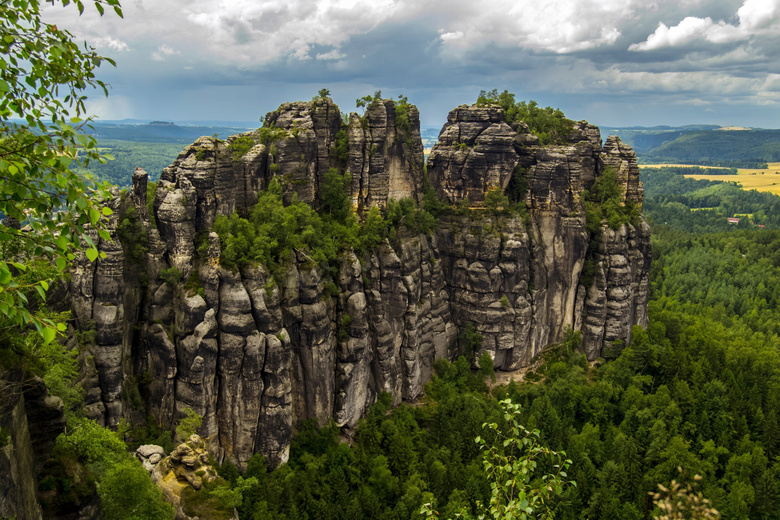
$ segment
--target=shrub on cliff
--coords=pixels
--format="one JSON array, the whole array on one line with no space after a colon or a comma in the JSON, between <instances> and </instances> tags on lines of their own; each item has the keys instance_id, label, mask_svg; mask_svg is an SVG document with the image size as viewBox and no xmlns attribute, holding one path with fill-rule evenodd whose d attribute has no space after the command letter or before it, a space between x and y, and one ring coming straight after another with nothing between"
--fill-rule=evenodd
<instances>
[{"instance_id":1,"label":"shrub on cliff","mask_svg":"<svg viewBox=\"0 0 780 520\"><path fill-rule=\"evenodd\" d=\"M145 227L138 216L134 207L130 207L120 219L117 229L117 236L121 243L126 257L130 263L136 264L140 263L144 260L148 247L148 239Z\"/></svg>"},{"instance_id":2,"label":"shrub on cliff","mask_svg":"<svg viewBox=\"0 0 780 520\"><path fill-rule=\"evenodd\" d=\"M360 254L374 250L387 237L394 238L398 228L404 226L416 233L430 233L436 226L436 219L423 208L418 208L412 199L390 200L385 218L378 208L371 208L361 224L352 209L349 195L350 177L331 168L324 176L321 194L322 209L319 214L308 205L294 198L286 207L282 199L282 189L278 179L273 178L267 190L261 193L247 220L236 213L230 216L218 216L212 229L220 236L221 247L220 264L229 269L239 269L256 262L264 265L275 271L288 260L293 250L316 264L334 265L340 250L351 248Z\"/></svg>"},{"instance_id":3,"label":"shrub on cliff","mask_svg":"<svg viewBox=\"0 0 780 520\"><path fill-rule=\"evenodd\" d=\"M526 123L533 134L539 137L541 145L561 143L574 127L573 121L566 118L561 110L550 107L540 107L537 102L532 100L528 102L524 101L516 102L514 94L505 90L499 94L496 88L489 92L482 90L479 95L477 102L477 106L488 106L497 105L504 109L507 123L522 121Z\"/></svg>"},{"instance_id":4,"label":"shrub on cliff","mask_svg":"<svg viewBox=\"0 0 780 520\"><path fill-rule=\"evenodd\" d=\"M227 147L230 152L233 159L238 160L246 154L251 148L255 146L255 141L250 135L244 135L233 140Z\"/></svg>"},{"instance_id":5,"label":"shrub on cliff","mask_svg":"<svg viewBox=\"0 0 780 520\"><path fill-rule=\"evenodd\" d=\"M598 232L601 227L602 222L606 221L610 228L617 229L622 225L636 219L639 215L639 208L631 201L624 201L622 191L617 182L615 168L608 167L596 181L590 189L582 191L582 199L584 204L588 231L592 233Z\"/></svg>"},{"instance_id":6,"label":"shrub on cliff","mask_svg":"<svg viewBox=\"0 0 780 520\"><path fill-rule=\"evenodd\" d=\"M371 105L379 102L382 98L381 90L377 90L373 95L367 95L357 99L356 102L356 108L366 108Z\"/></svg>"},{"instance_id":7,"label":"shrub on cliff","mask_svg":"<svg viewBox=\"0 0 780 520\"><path fill-rule=\"evenodd\" d=\"M282 199L282 189L278 179L274 178L266 191L262 192L248 219L241 218L235 213L228 217L219 215L214 224L214 231L220 236L221 244L220 263L227 268L238 269L252 262L259 262L273 269L286 261L293 250L301 250L317 262L326 261L330 258L335 258L336 251L331 239L323 231L322 219L306 204L294 199L290 205L284 206Z\"/></svg>"}]
</instances>

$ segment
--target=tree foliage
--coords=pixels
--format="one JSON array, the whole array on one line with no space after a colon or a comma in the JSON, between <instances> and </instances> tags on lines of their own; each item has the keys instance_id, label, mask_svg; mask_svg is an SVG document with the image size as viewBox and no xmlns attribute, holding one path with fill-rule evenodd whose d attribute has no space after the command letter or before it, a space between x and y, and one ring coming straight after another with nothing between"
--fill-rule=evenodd
<instances>
[{"instance_id":1,"label":"tree foliage","mask_svg":"<svg viewBox=\"0 0 780 520\"><path fill-rule=\"evenodd\" d=\"M485 423L482 427L491 432L495 440L490 443L480 436L475 439L483 453L483 466L490 482L491 494L485 513L479 518L490 517L497 519L515 519L522 520L534 518L552 519L551 497L561 495L566 485L575 483L566 480L568 468L571 464L571 460L565 459L565 453L553 451L539 442L540 434L538 430L529 430L519 423L520 407L507 398L499 403L504 412L503 417L507 424L502 427L497 423ZM550 469L549 473L542 472L542 468Z\"/></svg>"},{"instance_id":2,"label":"tree foliage","mask_svg":"<svg viewBox=\"0 0 780 520\"><path fill-rule=\"evenodd\" d=\"M250 135L243 135L229 141L227 148L233 159L237 161L241 159L255 144L254 138Z\"/></svg>"},{"instance_id":3,"label":"tree foliage","mask_svg":"<svg viewBox=\"0 0 780 520\"><path fill-rule=\"evenodd\" d=\"M180 420L176 429L177 437L181 442L185 442L191 436L199 432L204 418L198 414L191 408L185 408L185 417Z\"/></svg>"},{"instance_id":4,"label":"tree foliage","mask_svg":"<svg viewBox=\"0 0 780 520\"><path fill-rule=\"evenodd\" d=\"M389 202L386 217L382 216L378 207L369 210L363 220L359 221L352 208L350 196L351 180L349 175L332 168L324 176L321 189L321 209L319 213L310 206L293 198L290 204L284 205L281 184L277 178L272 179L267 189L259 195L257 203L250 213L249 218L244 218L235 213L230 216L217 216L213 229L220 237L221 250L220 263L227 268L240 269L254 263L260 263L278 274L293 252L317 265L329 266L336 263L340 251L351 248L360 253L372 251L386 238L394 238L399 227L403 226L417 233L430 233L436 226L436 219L409 199Z\"/></svg>"},{"instance_id":5,"label":"tree foliage","mask_svg":"<svg viewBox=\"0 0 780 520\"><path fill-rule=\"evenodd\" d=\"M381 90L377 90L373 95L367 95L357 99L356 102L356 108L365 108L375 103L378 103L382 98Z\"/></svg>"},{"instance_id":6,"label":"tree foliage","mask_svg":"<svg viewBox=\"0 0 780 520\"><path fill-rule=\"evenodd\" d=\"M126 458L108 468L98 487L98 493L100 497L102 518L106 520L169 520L174 518L173 506L163 499L160 490L149 477L148 473L137 460Z\"/></svg>"},{"instance_id":7,"label":"tree foliage","mask_svg":"<svg viewBox=\"0 0 780 520\"><path fill-rule=\"evenodd\" d=\"M700 519L704 520L720 518L718 511L712 507L711 501L703 496L701 492L694 489L702 477L696 474L692 482L684 483L673 479L668 488L660 484L656 493L651 494L656 507L661 513L655 517L659 520L682 520L688 518ZM682 468L678 468L682 475Z\"/></svg>"},{"instance_id":8,"label":"tree foliage","mask_svg":"<svg viewBox=\"0 0 780 520\"><path fill-rule=\"evenodd\" d=\"M0 313L18 326L33 324L48 342L56 335L53 323L36 317L27 310L27 291L33 289L43 294L48 289L50 280L35 280L22 285L18 275L26 270L25 259L31 256L46 256L54 260L58 270L62 273L77 250L83 250L91 262L98 257L98 250L87 228L96 228L101 238L109 239L107 232L101 228L102 217L111 211L99 204L108 195L107 189L76 173L74 167L87 167L90 161L102 161L95 140L83 133L86 91L97 87L107 94L107 86L95 76L95 70L105 61L114 62L99 55L90 47L80 48L71 33L41 20L40 0L12 0L0 4L0 161L0 211L6 219L0 230ZM112 7L118 15L122 15L118 0L97 0L94 7L103 15L104 6ZM80 0L73 3L82 12L85 4ZM13 221L23 224L15 227Z\"/></svg>"},{"instance_id":9,"label":"tree foliage","mask_svg":"<svg viewBox=\"0 0 780 520\"><path fill-rule=\"evenodd\" d=\"M564 141L574 128L574 122L567 119L561 110L550 107L540 107L536 101L515 101L515 95L505 90L500 94L496 88L488 92L482 89L477 100L477 106L490 106L497 105L504 109L506 120L509 124L520 121L525 122L533 134L538 137L542 145L559 143Z\"/></svg>"},{"instance_id":10,"label":"tree foliage","mask_svg":"<svg viewBox=\"0 0 780 520\"><path fill-rule=\"evenodd\" d=\"M632 201L624 200L625 195L617 182L615 169L608 166L589 190L585 190L581 195L585 208L587 228L592 233L598 232L603 222L613 229L617 229L623 224L634 221L639 217L639 208Z\"/></svg>"}]
</instances>

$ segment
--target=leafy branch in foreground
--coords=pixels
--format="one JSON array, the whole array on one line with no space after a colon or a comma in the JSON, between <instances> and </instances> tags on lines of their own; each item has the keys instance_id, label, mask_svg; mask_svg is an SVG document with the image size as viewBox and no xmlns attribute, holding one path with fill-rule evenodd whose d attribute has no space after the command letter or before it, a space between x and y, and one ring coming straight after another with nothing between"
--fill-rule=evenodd
<instances>
[{"instance_id":1,"label":"leafy branch in foreground","mask_svg":"<svg viewBox=\"0 0 780 520\"><path fill-rule=\"evenodd\" d=\"M694 475L694 483L683 484L673 479L668 488L658 484L659 492L649 493L656 508L660 511L660 515L653 517L659 520L681 520L686 518L703 519L715 519L720 518L719 512L712 507L711 501L704 497L701 492L696 492L695 487L702 478L698 475ZM682 475L683 471L680 466L677 471Z\"/></svg>"},{"instance_id":2,"label":"leafy branch in foreground","mask_svg":"<svg viewBox=\"0 0 780 520\"><path fill-rule=\"evenodd\" d=\"M529 430L519 423L521 405L512 403L509 398L498 402L504 411L504 426L497 423L484 423L483 427L494 440L490 442L479 435L475 440L483 454L483 467L490 483L491 494L489 504L485 505L478 502L479 519L512 519L525 520L537 518L554 519L552 505L555 497L561 495L567 485L576 486L576 482L567 480L567 471L572 462L564 452L557 452L540 444L540 430ZM420 512L430 518L437 514L431 504L425 504ZM467 517L467 513L460 513L459 517Z\"/></svg>"},{"instance_id":3,"label":"leafy branch in foreground","mask_svg":"<svg viewBox=\"0 0 780 520\"><path fill-rule=\"evenodd\" d=\"M98 54L88 45L82 50L70 32L42 21L40 0L14 0L0 3L0 146L0 211L5 219L0 229L0 313L16 327L33 325L47 342L57 336L54 322L37 317L27 310L29 293L34 289L43 299L51 280L19 281L30 258L43 256L53 260L60 275L74 256L75 250L83 250L90 261L97 259L99 254L90 228L107 241L110 237L102 226L103 217L112 214L110 209L101 207L101 202L109 196L107 185L97 185L91 178L80 176L74 169L88 166L90 161L106 161L98 152L96 141L82 132L90 119L83 120L87 88L98 88L107 94L107 85L95 77L95 71L104 61L115 62ZM97 0L94 5L101 15L108 5L122 17L118 0ZM74 5L83 13L83 1L75 0ZM61 5L66 6L71 2L63 0Z\"/></svg>"}]
</instances>

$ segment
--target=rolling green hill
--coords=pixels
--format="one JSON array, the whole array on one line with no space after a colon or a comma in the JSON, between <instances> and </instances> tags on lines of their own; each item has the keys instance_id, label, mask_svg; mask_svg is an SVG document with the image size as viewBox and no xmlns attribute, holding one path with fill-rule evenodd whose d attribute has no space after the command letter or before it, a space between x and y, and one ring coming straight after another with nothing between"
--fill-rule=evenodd
<instances>
[{"instance_id":1,"label":"rolling green hill","mask_svg":"<svg viewBox=\"0 0 780 520\"><path fill-rule=\"evenodd\" d=\"M717 127L707 126L688 126L677 128L664 127L644 128L603 128L603 135L615 134L633 147L642 163L676 163L748 168L757 168L768 162L780 162L780 130L747 129L743 130L722 130Z\"/></svg>"}]
</instances>

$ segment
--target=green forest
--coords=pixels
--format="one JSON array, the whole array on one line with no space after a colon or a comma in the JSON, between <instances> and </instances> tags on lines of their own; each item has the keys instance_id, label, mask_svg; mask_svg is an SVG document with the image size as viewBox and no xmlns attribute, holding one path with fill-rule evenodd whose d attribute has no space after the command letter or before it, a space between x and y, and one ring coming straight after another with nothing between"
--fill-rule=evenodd
<instances>
[{"instance_id":1,"label":"green forest","mask_svg":"<svg viewBox=\"0 0 780 520\"><path fill-rule=\"evenodd\" d=\"M675 480L692 484L725 519L780 519L780 296L780 230L729 228L723 231L693 231L685 219L658 225L653 202L664 188L648 182L645 216L653 223L653 260L648 329L634 328L632 344L590 364L578 350L578 333L546 351L543 363L521 381L502 386L492 385L492 363L484 362L474 371L471 358L479 349L481 337L468 326L460 334L459 345L464 355L453 362L438 360L422 401L391 408L389 395L383 395L347 440L337 427L303 423L294 438L289 461L271 472L257 454L242 473L229 462L217 466L220 478L186 497L184 510L203 519L229 519L235 506L241 519L442 518L478 518L511 504L535 508L517 518L580 518L645 519L659 516L661 502L651 494ZM81 397L71 384L76 360L56 358L47 371L45 364L32 366L69 405L69 434L62 436L39 484L49 513L67 511L97 491L105 502L143 501L150 509L132 518L162 518L169 515L156 490L141 478L117 479L117 473L142 476L140 464L125 457L125 444L157 443L172 448L172 437L151 424L147 428L109 432L79 417ZM307 214L305 226L345 226L344 201L335 196L321 218ZM520 439L511 467L525 461L527 473L512 475L490 460L510 456L500 439ZM670 195L697 197L683 177L665 180ZM223 235L239 237L248 225L226 219L218 227ZM729 191L711 190L709 202L718 206L735 203ZM237 262L247 254L270 255L271 264L284 253L262 250L252 254L252 241L247 240L247 252L234 256ZM256 211L267 211L278 203L278 190L271 189ZM107 520L129 518L121 507L104 511ZM499 493L511 482L521 491L513 500ZM292 204L289 218L298 221L305 216ZM392 228L389 221L376 221L382 235ZM353 239L358 245L363 232L357 227ZM518 407L508 410L506 398Z\"/></svg>"},{"instance_id":2,"label":"green forest","mask_svg":"<svg viewBox=\"0 0 780 520\"><path fill-rule=\"evenodd\" d=\"M114 159L103 162L92 162L86 171L102 181L121 187L129 187L132 183L132 176L136 167L140 167L149 173L150 180L157 180L163 169L169 166L181 151L184 145L176 143L140 142L121 140L100 140L100 153L111 155Z\"/></svg>"},{"instance_id":3,"label":"green forest","mask_svg":"<svg viewBox=\"0 0 780 520\"><path fill-rule=\"evenodd\" d=\"M744 190L734 182L687 179L675 168L663 167L659 168L641 168L640 178L644 186L644 217L653 223L696 233L723 231L738 229L746 229L761 225L768 229L780 229L780 196L754 190ZM727 217L743 217L737 225L727 223Z\"/></svg>"}]
</instances>

